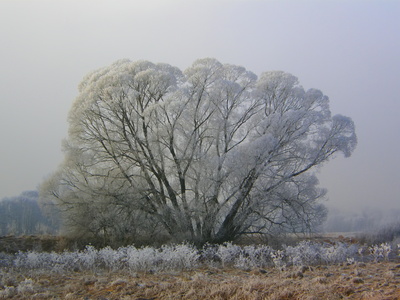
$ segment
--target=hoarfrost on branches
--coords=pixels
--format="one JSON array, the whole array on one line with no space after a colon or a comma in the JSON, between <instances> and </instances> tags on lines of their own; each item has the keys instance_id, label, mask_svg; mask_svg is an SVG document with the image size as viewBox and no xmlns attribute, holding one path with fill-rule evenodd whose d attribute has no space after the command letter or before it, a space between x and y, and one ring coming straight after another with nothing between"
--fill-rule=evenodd
<instances>
[{"instance_id":1,"label":"hoarfrost on branches","mask_svg":"<svg viewBox=\"0 0 400 300\"><path fill-rule=\"evenodd\" d=\"M321 223L327 211L319 201L326 194L319 186L315 173L317 167L330 159L335 153L342 152L347 158L357 145L354 124L350 118L338 115L331 117L328 97L317 89L303 90L295 76L281 71L265 72L259 77L242 67L222 63L212 58L196 60L191 67L183 71L167 64L155 64L150 62L122 60L87 75L79 86L79 94L72 107L69 116L69 134L64 144L65 160L56 173L43 184L41 190L42 199L57 202L63 211L64 223L67 230L97 237L107 244L127 243L148 236L168 237L171 241L190 241L199 244L231 241L243 234L287 232L309 232Z\"/></svg>"}]
</instances>

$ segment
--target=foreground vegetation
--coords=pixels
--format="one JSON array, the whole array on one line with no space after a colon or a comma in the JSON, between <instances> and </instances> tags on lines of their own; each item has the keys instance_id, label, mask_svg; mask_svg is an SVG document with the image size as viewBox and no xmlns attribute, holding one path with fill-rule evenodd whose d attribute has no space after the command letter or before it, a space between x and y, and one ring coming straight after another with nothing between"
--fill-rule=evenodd
<instances>
[{"instance_id":1,"label":"foreground vegetation","mask_svg":"<svg viewBox=\"0 0 400 300\"><path fill-rule=\"evenodd\" d=\"M22 272L15 270L0 270L0 299L95 299L99 300L134 299L280 299L383 299L391 300L400 299L400 265L395 262L385 262L373 263L366 263L343 264L308 266L294 266L283 269L271 268L256 268L245 270L230 267L222 268L210 267L184 271L152 272L140 272L134 273L101 271L103 272L72 272L56 274L37 270L33 272Z\"/></svg>"},{"instance_id":2,"label":"foreground vegetation","mask_svg":"<svg viewBox=\"0 0 400 300\"><path fill-rule=\"evenodd\" d=\"M295 245L282 247L278 249L263 245L240 246L229 243L221 245L206 245L200 250L188 244L166 245L158 248L129 246L113 249L109 247L98 249L88 245L84 250L56 252L31 251L12 253L0 252L0 299L249 299L400 299L400 266L398 258L398 245L387 243L365 246L337 241L302 241Z\"/></svg>"}]
</instances>

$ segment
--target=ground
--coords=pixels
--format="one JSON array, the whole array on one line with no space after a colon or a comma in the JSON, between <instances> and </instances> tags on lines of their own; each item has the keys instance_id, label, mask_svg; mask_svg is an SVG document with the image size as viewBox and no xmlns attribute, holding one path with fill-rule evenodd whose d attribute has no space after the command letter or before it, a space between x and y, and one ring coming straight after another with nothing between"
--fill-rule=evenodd
<instances>
[{"instance_id":1,"label":"ground","mask_svg":"<svg viewBox=\"0 0 400 300\"><path fill-rule=\"evenodd\" d=\"M400 262L383 262L377 263L371 262L325 266L313 266L293 267L282 271L275 268L246 270L223 268L211 268L180 272L131 274L106 272L102 273L83 273L77 272L65 274L45 274L38 271L30 274L22 274L0 273L2 280L0 287L0 299L82 299L86 300L137 299L282 299L384 299L389 300L400 299Z\"/></svg>"}]
</instances>

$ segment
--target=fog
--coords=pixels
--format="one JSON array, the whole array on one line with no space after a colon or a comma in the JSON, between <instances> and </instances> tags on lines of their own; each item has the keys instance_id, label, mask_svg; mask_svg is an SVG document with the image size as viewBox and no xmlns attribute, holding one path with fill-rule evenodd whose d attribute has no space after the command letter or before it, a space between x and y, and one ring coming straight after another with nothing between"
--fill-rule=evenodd
<instances>
[{"instance_id":1,"label":"fog","mask_svg":"<svg viewBox=\"0 0 400 300\"><path fill-rule=\"evenodd\" d=\"M338 157L321 168L319 176L321 185L329 189L327 207L337 210L358 212L366 207L371 209L390 210L399 208L400 183L399 133L400 89L400 41L398 31L400 27L400 1L309 1L215 0L211 1L155 0L80 1L76 0L0 0L0 198L17 195L23 191L35 189L62 162L61 141L67 134L67 114L76 95L79 82L89 72L123 58L169 63L185 70L196 58L213 57L224 63L241 65L259 75L262 71L281 70L295 74L305 88L319 88L330 98L332 112L349 116L355 121L359 142L355 153L348 159Z\"/></svg>"}]
</instances>

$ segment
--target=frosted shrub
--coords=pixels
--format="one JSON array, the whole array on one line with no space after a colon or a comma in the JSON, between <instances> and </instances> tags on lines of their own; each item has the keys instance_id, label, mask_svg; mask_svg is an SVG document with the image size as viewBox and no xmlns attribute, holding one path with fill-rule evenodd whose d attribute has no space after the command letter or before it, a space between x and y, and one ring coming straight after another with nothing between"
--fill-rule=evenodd
<instances>
[{"instance_id":1,"label":"frosted shrub","mask_svg":"<svg viewBox=\"0 0 400 300\"><path fill-rule=\"evenodd\" d=\"M370 247L369 246L369 250L374 259L374 261L378 262L378 261L383 259L388 260L389 260L389 254L390 254L392 249L390 244L386 243L383 243L379 245L374 245Z\"/></svg>"},{"instance_id":2,"label":"frosted shrub","mask_svg":"<svg viewBox=\"0 0 400 300\"><path fill-rule=\"evenodd\" d=\"M126 253L125 248L121 248L117 250L115 250L110 247L105 247L105 248L98 250L97 254L100 264L105 268L110 271L115 271L120 270L125 268L126 260L127 256Z\"/></svg>"},{"instance_id":3,"label":"frosted shrub","mask_svg":"<svg viewBox=\"0 0 400 300\"><path fill-rule=\"evenodd\" d=\"M61 254L64 265L65 268L70 269L89 270L94 271L102 269L106 269L110 271L115 271L121 269L126 257L126 253L122 250L114 250L110 247L106 247L99 250L96 249L92 246L87 246L84 251L72 252L65 252Z\"/></svg>"},{"instance_id":4,"label":"frosted shrub","mask_svg":"<svg viewBox=\"0 0 400 300\"><path fill-rule=\"evenodd\" d=\"M362 260L367 249L367 246L363 245L365 246L359 246L358 250L358 254L361 258Z\"/></svg>"},{"instance_id":5,"label":"frosted shrub","mask_svg":"<svg viewBox=\"0 0 400 300\"><path fill-rule=\"evenodd\" d=\"M392 250L392 248L390 244L386 243L382 243L381 246L381 247L383 250L383 254L386 261L390 260L389 259L389 256Z\"/></svg>"},{"instance_id":6,"label":"frosted shrub","mask_svg":"<svg viewBox=\"0 0 400 300\"><path fill-rule=\"evenodd\" d=\"M218 250L219 246L214 244L210 244L206 243L203 247L200 252L199 261L200 262L209 266L215 267L217 265L221 262L221 260L218 254Z\"/></svg>"},{"instance_id":7,"label":"frosted shrub","mask_svg":"<svg viewBox=\"0 0 400 300\"><path fill-rule=\"evenodd\" d=\"M81 270L84 268L83 267L80 263L80 252L68 252L66 251L60 254L56 253L52 253L51 258L53 261L53 271L60 271L64 270L66 271L77 270Z\"/></svg>"},{"instance_id":8,"label":"frosted shrub","mask_svg":"<svg viewBox=\"0 0 400 300\"><path fill-rule=\"evenodd\" d=\"M157 264L159 260L157 257L157 250L151 247L145 247L138 249L132 246L126 249L127 253L127 263L130 271L134 272L141 271L149 271L153 269Z\"/></svg>"},{"instance_id":9,"label":"frosted shrub","mask_svg":"<svg viewBox=\"0 0 400 300\"><path fill-rule=\"evenodd\" d=\"M372 245L374 246L370 246L369 249L370 253L373 257L376 262L380 260L382 257L383 259L383 254L380 247L378 246L380 245Z\"/></svg>"},{"instance_id":10,"label":"frosted shrub","mask_svg":"<svg viewBox=\"0 0 400 300\"><path fill-rule=\"evenodd\" d=\"M348 260L346 259L352 258L356 256L358 252L358 246L354 245L350 245L343 243L335 243L335 244L328 246L330 247L325 247L323 252L322 255L322 259L328 264L340 263L345 262Z\"/></svg>"},{"instance_id":11,"label":"frosted shrub","mask_svg":"<svg viewBox=\"0 0 400 300\"><path fill-rule=\"evenodd\" d=\"M272 259L273 263L274 264L276 268L280 269L284 269L286 266L286 264L284 260L285 256L285 251L281 250L275 250L277 251L272 251L270 255Z\"/></svg>"},{"instance_id":12,"label":"frosted shrub","mask_svg":"<svg viewBox=\"0 0 400 300\"><path fill-rule=\"evenodd\" d=\"M242 253L235 259L234 266L237 268L244 270L250 269L255 267L252 261Z\"/></svg>"},{"instance_id":13,"label":"frosted shrub","mask_svg":"<svg viewBox=\"0 0 400 300\"><path fill-rule=\"evenodd\" d=\"M224 243L223 245L219 245L217 252L217 254L221 261L223 267L228 266L234 265L235 264L235 260L238 259L242 251L241 247L237 245L233 245L232 243Z\"/></svg>"},{"instance_id":14,"label":"frosted shrub","mask_svg":"<svg viewBox=\"0 0 400 300\"><path fill-rule=\"evenodd\" d=\"M200 256L195 248L189 245L185 244L181 244L177 245L171 245L163 246L159 254L161 261L162 266L159 266L164 269L185 270L195 268L198 264L198 260Z\"/></svg>"},{"instance_id":15,"label":"frosted shrub","mask_svg":"<svg viewBox=\"0 0 400 300\"><path fill-rule=\"evenodd\" d=\"M77 269L78 262L77 264L78 258L77 260L78 253L76 252L65 252L61 254L53 252L51 253L42 253L46 255L42 257L46 260L46 270L51 270L51 271L60 273L64 271L68 271L70 270Z\"/></svg>"},{"instance_id":16,"label":"frosted shrub","mask_svg":"<svg viewBox=\"0 0 400 300\"><path fill-rule=\"evenodd\" d=\"M271 254L274 250L268 246L246 246L241 249L241 252L239 256L236 260L234 266L240 268L245 269L270 266L272 262Z\"/></svg>"},{"instance_id":17,"label":"frosted shrub","mask_svg":"<svg viewBox=\"0 0 400 300\"><path fill-rule=\"evenodd\" d=\"M255 247L253 246L247 246L243 248L242 248L238 257L235 259L234 266L241 269L246 269L253 268L257 266L257 261L255 260L255 256L254 251L255 253Z\"/></svg>"},{"instance_id":18,"label":"frosted shrub","mask_svg":"<svg viewBox=\"0 0 400 300\"><path fill-rule=\"evenodd\" d=\"M85 250L79 253L78 260L79 258L79 263L84 269L89 270L94 270L96 266L96 260L98 251L92 246L88 245L90 246L86 246Z\"/></svg>"},{"instance_id":19,"label":"frosted shrub","mask_svg":"<svg viewBox=\"0 0 400 300\"><path fill-rule=\"evenodd\" d=\"M289 263L293 265L307 265L319 263L321 259L322 249L322 245L320 244L309 241L301 241L298 245L294 246L289 246L285 248L286 255Z\"/></svg>"}]
</instances>

